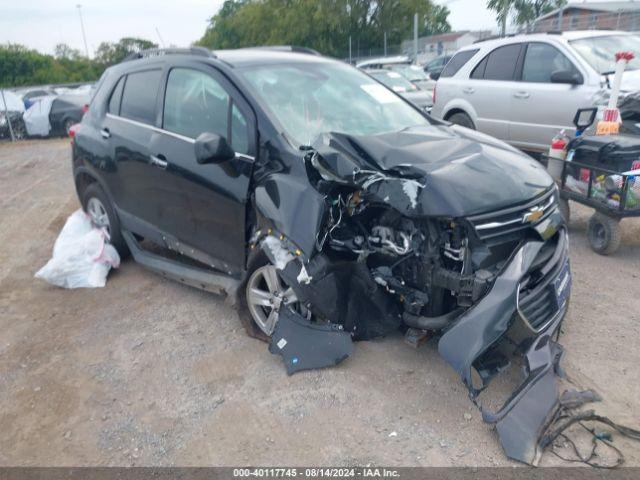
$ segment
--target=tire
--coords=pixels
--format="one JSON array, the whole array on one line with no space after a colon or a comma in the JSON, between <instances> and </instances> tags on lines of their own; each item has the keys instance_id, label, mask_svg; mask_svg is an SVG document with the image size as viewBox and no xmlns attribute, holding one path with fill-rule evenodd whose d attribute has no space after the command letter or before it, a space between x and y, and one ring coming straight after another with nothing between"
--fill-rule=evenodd
<instances>
[{"instance_id":1,"label":"tire","mask_svg":"<svg viewBox=\"0 0 640 480\"><path fill-rule=\"evenodd\" d=\"M73 119L66 119L63 124L63 126L64 136L68 137L69 135L70 128L76 123Z\"/></svg>"},{"instance_id":2,"label":"tire","mask_svg":"<svg viewBox=\"0 0 640 480\"><path fill-rule=\"evenodd\" d=\"M592 249L597 253L603 255L609 255L615 253L619 247L621 240L621 231L618 219L610 217L596 211L590 218L588 224L588 238Z\"/></svg>"},{"instance_id":3,"label":"tire","mask_svg":"<svg viewBox=\"0 0 640 480\"><path fill-rule=\"evenodd\" d=\"M452 115L448 118L448 121L454 124L470 129L475 130L475 126L472 120L467 114L459 112Z\"/></svg>"},{"instance_id":4,"label":"tire","mask_svg":"<svg viewBox=\"0 0 640 480\"><path fill-rule=\"evenodd\" d=\"M568 200L560 198L558 207L561 214L565 220L565 221L568 225L570 221L570 208Z\"/></svg>"},{"instance_id":5,"label":"tire","mask_svg":"<svg viewBox=\"0 0 640 480\"><path fill-rule=\"evenodd\" d=\"M129 255L129 250L122 235L119 220L107 195L98 183L90 183L82 193L82 202L83 210L92 217L92 221L98 226L106 228L110 236L110 242L117 250L121 258L125 258ZM105 222L97 222L94 215L92 213L96 207L100 207L106 216L107 225Z\"/></svg>"},{"instance_id":6,"label":"tire","mask_svg":"<svg viewBox=\"0 0 640 480\"><path fill-rule=\"evenodd\" d=\"M277 313L280 308L290 308L295 300L295 294L282 280L277 274L276 270L262 250L256 248L249 258L249 266L247 275L237 292L238 313L242 324L246 332L249 336L268 343L277 322ZM271 290L266 280L265 272L276 275L277 282L280 287L277 298L282 300L277 300L277 306L273 303L265 306L257 306L250 297L250 290L257 290L264 294L269 294ZM276 316L271 323L268 322L273 312ZM261 327L257 318L262 316ZM261 299L266 298L260 294Z\"/></svg>"},{"instance_id":7,"label":"tire","mask_svg":"<svg viewBox=\"0 0 640 480\"><path fill-rule=\"evenodd\" d=\"M20 120L15 121L13 125L12 124L14 136L16 140L22 140L27 138L27 134L26 127L23 120L19 119Z\"/></svg>"}]
</instances>

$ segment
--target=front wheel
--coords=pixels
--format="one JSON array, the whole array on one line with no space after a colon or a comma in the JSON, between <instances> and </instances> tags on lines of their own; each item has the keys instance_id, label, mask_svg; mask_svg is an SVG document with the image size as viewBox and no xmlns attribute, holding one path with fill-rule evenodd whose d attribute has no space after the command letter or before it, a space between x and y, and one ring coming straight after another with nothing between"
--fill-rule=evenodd
<instances>
[{"instance_id":1,"label":"front wheel","mask_svg":"<svg viewBox=\"0 0 640 480\"><path fill-rule=\"evenodd\" d=\"M281 309L290 308L301 314L303 309L300 305L293 289L287 285L279 275L276 267L272 265L265 254L259 250L250 261L249 273L247 279L240 288L238 297L239 315L244 328L249 336L268 342L276 327Z\"/></svg>"}]
</instances>

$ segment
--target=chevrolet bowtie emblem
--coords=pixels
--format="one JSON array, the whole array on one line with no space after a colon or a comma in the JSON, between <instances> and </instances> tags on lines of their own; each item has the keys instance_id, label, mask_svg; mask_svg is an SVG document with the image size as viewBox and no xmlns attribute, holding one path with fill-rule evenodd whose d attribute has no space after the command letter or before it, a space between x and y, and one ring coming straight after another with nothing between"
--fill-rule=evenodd
<instances>
[{"instance_id":1,"label":"chevrolet bowtie emblem","mask_svg":"<svg viewBox=\"0 0 640 480\"><path fill-rule=\"evenodd\" d=\"M533 223L538 221L544 214L544 209L538 206L532 208L523 216L522 223Z\"/></svg>"}]
</instances>

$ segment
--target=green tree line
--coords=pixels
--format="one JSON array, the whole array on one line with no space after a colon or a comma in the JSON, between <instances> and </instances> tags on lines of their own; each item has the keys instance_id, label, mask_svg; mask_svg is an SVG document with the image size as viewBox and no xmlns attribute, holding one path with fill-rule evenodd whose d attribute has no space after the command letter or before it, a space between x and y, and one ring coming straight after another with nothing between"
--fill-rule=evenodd
<instances>
[{"instance_id":1,"label":"green tree line","mask_svg":"<svg viewBox=\"0 0 640 480\"><path fill-rule=\"evenodd\" d=\"M47 55L18 44L8 44L0 45L0 87L14 87L32 85L89 82L97 80L107 67L121 61L130 54L148 48L157 48L156 43L143 39L126 37L115 43L105 42L100 44L94 57L89 59L81 55L81 53L65 44L59 44L55 47L53 55Z\"/></svg>"},{"instance_id":2,"label":"green tree line","mask_svg":"<svg viewBox=\"0 0 640 480\"><path fill-rule=\"evenodd\" d=\"M350 36L354 53L357 45L363 50L371 48L382 49L385 33L388 45L396 45L413 36L414 13L419 15L419 36L448 32L451 28L447 20L450 10L429 0L226 0L217 14L213 16L203 37L198 41L199 45L215 49L235 48L262 45L296 45L315 49L326 55L347 57Z\"/></svg>"}]
</instances>

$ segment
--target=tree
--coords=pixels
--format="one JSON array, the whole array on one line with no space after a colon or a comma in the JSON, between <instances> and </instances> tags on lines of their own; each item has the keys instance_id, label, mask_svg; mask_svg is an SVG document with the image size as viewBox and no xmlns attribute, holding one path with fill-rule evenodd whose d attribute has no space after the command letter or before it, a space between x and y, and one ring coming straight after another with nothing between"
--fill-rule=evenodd
<instances>
[{"instance_id":1,"label":"tree","mask_svg":"<svg viewBox=\"0 0 640 480\"><path fill-rule=\"evenodd\" d=\"M515 0L514 6L515 12L515 23L520 26L529 25L534 22L537 18L554 10L562 7L567 4L567 0Z\"/></svg>"},{"instance_id":2,"label":"tree","mask_svg":"<svg viewBox=\"0 0 640 480\"><path fill-rule=\"evenodd\" d=\"M116 43L103 42L97 47L95 58L96 62L102 65L107 66L118 63L131 54L147 49L158 48L158 44L145 39L130 37L124 37Z\"/></svg>"},{"instance_id":3,"label":"tree","mask_svg":"<svg viewBox=\"0 0 640 480\"><path fill-rule=\"evenodd\" d=\"M488 0L487 5L488 8L495 11L497 19L501 26L502 34L506 34L506 24L509 17L512 16L515 23L520 26L530 25L536 19L541 16L567 4L567 0Z\"/></svg>"},{"instance_id":4,"label":"tree","mask_svg":"<svg viewBox=\"0 0 640 480\"><path fill-rule=\"evenodd\" d=\"M419 14L419 35L426 35L451 31L447 18L450 10L429 0L227 0L211 19L208 28L198 44L216 49L264 45L298 45L313 48L325 54L337 56L347 56L349 36L363 48L380 48L383 44L385 33L389 44L399 44L403 40L412 36L414 12Z\"/></svg>"},{"instance_id":5,"label":"tree","mask_svg":"<svg viewBox=\"0 0 640 480\"><path fill-rule=\"evenodd\" d=\"M506 33L506 27L508 19L512 11L514 4L515 0L488 0L487 6L490 10L494 10L496 13L496 18L498 22L501 26L501 33L503 37Z\"/></svg>"},{"instance_id":6,"label":"tree","mask_svg":"<svg viewBox=\"0 0 640 480\"><path fill-rule=\"evenodd\" d=\"M66 44L60 43L55 46L54 51L54 57L58 59L78 60L81 56L80 51L72 48Z\"/></svg>"}]
</instances>

